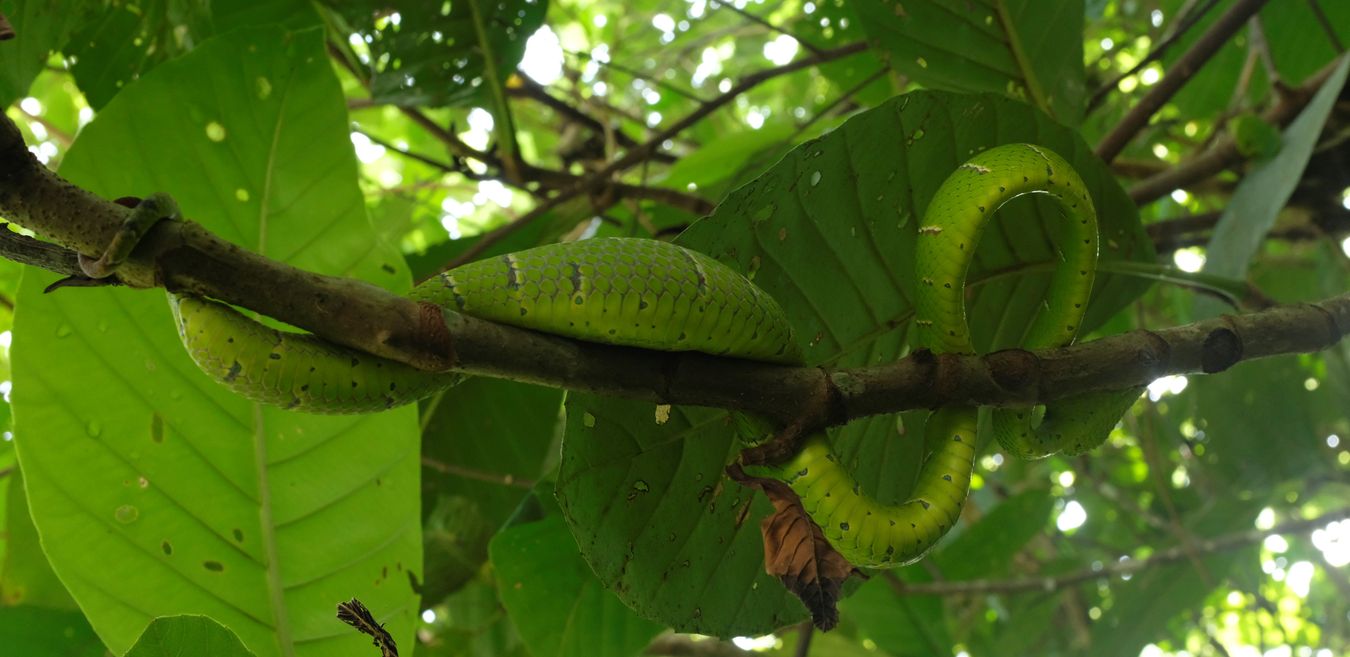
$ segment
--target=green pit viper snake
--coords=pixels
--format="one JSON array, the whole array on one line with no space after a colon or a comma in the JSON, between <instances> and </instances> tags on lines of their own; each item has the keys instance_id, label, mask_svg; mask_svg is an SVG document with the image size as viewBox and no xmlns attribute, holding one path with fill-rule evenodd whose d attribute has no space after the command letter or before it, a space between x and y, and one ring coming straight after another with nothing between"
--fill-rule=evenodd
<instances>
[{"instance_id":1,"label":"green pit viper snake","mask_svg":"<svg viewBox=\"0 0 1350 657\"><path fill-rule=\"evenodd\" d=\"M598 238L535 248L463 265L417 285L410 297L485 319L583 340L668 351L694 350L715 355L798 365L803 357L786 316L776 302L744 277L710 257L664 242L644 239ZM1061 260L1023 346L1034 350L1068 344L1075 338L1091 290L1098 251L1096 213L1082 180L1065 160L1044 148L1012 143L984 151L960 166L939 188L919 225L915 265L918 282L915 306L916 346L938 353L973 353L964 302L966 274L982 231L1000 206L1016 196L1038 192L1056 200L1063 211L1055 236ZM216 301L169 295L180 337L192 359L208 375L249 399L308 413L373 413L420 399L458 383L460 374L426 372L323 341L312 335L275 331ZM907 502L888 506L863 493L833 455L823 433L808 437L799 453L785 464L747 468L749 473L787 482L834 548L859 567L893 567L917 561L956 523L968 492L976 447L977 407L945 407L934 412L926 422L925 441L930 451ZM1025 458L1086 451L1100 444L1138 395L1138 390L1083 395L1050 405L1038 425L1030 409L997 409L993 414L992 431L1006 451ZM132 243L156 220L177 215L171 199L155 194L133 210L125 242ZM111 263L107 254L91 268L91 275L107 275Z\"/></svg>"}]
</instances>

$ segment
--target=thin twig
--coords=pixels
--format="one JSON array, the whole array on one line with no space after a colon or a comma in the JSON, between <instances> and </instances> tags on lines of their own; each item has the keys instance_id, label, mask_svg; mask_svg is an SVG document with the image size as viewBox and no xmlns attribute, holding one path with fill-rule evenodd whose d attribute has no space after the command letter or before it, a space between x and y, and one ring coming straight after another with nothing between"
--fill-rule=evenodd
<instances>
[{"instance_id":1,"label":"thin twig","mask_svg":"<svg viewBox=\"0 0 1350 657\"><path fill-rule=\"evenodd\" d=\"M1190 187L1245 159L1231 136L1225 135L1206 151L1176 166L1146 179L1129 188L1128 193L1132 201L1141 206L1169 194L1175 189ZM1333 59L1296 89L1282 96L1274 106L1262 114L1262 119L1272 125L1283 127L1292 121L1307 104L1340 64L1340 59Z\"/></svg>"},{"instance_id":2,"label":"thin twig","mask_svg":"<svg viewBox=\"0 0 1350 657\"><path fill-rule=\"evenodd\" d=\"M1152 116L1199 71L1202 66L1245 24L1247 20L1266 4L1267 0L1238 0L1235 4L1216 21L1176 62L1163 77L1126 115L1102 140L1096 148L1097 155L1109 164L1124 148L1147 124Z\"/></svg>"},{"instance_id":3,"label":"thin twig","mask_svg":"<svg viewBox=\"0 0 1350 657\"><path fill-rule=\"evenodd\" d=\"M562 191L534 211L482 235L480 240L447 265L447 269L473 260L482 252L563 202L584 193L600 188L612 175L626 170L644 161L665 142L751 89L770 79L806 68L865 51L867 46L866 42L856 42L826 52L820 55L797 60L788 64L760 71L748 76L725 93L705 103L640 146L626 152L624 156Z\"/></svg>"},{"instance_id":4,"label":"thin twig","mask_svg":"<svg viewBox=\"0 0 1350 657\"><path fill-rule=\"evenodd\" d=\"M1154 61L1163 56L1166 52L1178 39L1186 34L1210 9L1216 5L1218 0L1207 0L1206 4L1199 9L1185 16L1174 30L1155 45L1149 53L1134 66L1099 87L1088 102L1086 112L1090 113L1096 109L1110 92L1116 89L1121 81L1128 77L1138 73Z\"/></svg>"},{"instance_id":5,"label":"thin twig","mask_svg":"<svg viewBox=\"0 0 1350 657\"><path fill-rule=\"evenodd\" d=\"M1318 0L1307 0L1308 4L1325 35L1338 54L1343 54L1346 50L1344 46L1321 6Z\"/></svg>"},{"instance_id":6,"label":"thin twig","mask_svg":"<svg viewBox=\"0 0 1350 657\"><path fill-rule=\"evenodd\" d=\"M809 656L813 636L815 629L813 622L804 622L800 624L798 632L798 642L794 653L796 657L805 657Z\"/></svg>"},{"instance_id":7,"label":"thin twig","mask_svg":"<svg viewBox=\"0 0 1350 657\"><path fill-rule=\"evenodd\" d=\"M44 117L40 115L29 112L21 106L23 104L17 104L20 113L29 119L43 126L50 136L64 147L69 147L74 139L66 132Z\"/></svg>"},{"instance_id":8,"label":"thin twig","mask_svg":"<svg viewBox=\"0 0 1350 657\"><path fill-rule=\"evenodd\" d=\"M526 97L536 101L570 120L583 125L598 135L604 135L612 132L617 143L626 149L640 144L623 130L611 130L599 120L570 104L549 94L547 90L522 72L517 72L523 84L510 90L511 95ZM675 161L675 157L667 153L656 153L653 158L667 163Z\"/></svg>"},{"instance_id":9,"label":"thin twig","mask_svg":"<svg viewBox=\"0 0 1350 657\"><path fill-rule=\"evenodd\" d=\"M773 32L790 37L799 43L804 48L816 55L822 54L823 50L810 42L795 35L781 27L776 26L764 19L734 5L716 0L710 0L710 4L732 11L748 21L764 27Z\"/></svg>"},{"instance_id":10,"label":"thin twig","mask_svg":"<svg viewBox=\"0 0 1350 657\"><path fill-rule=\"evenodd\" d=\"M446 463L427 456L421 456L422 465L442 473L488 483L531 490L535 484L532 480L516 477L510 474L492 474L454 464Z\"/></svg>"},{"instance_id":11,"label":"thin twig","mask_svg":"<svg viewBox=\"0 0 1350 657\"><path fill-rule=\"evenodd\" d=\"M887 581L897 594L909 596L918 595L977 595L1022 593L1029 592L1052 593L1083 582L1137 573L1157 566L1188 559L1187 549L1176 545L1141 559L1126 558L1058 576L1017 578L1005 580L973 580L930 582L906 582L895 577L887 577ZM1198 539L1197 547L1205 553L1210 554L1259 544L1271 535L1307 533L1333 522L1350 518L1350 507L1313 518L1289 521L1266 530L1255 529L1228 534L1210 539Z\"/></svg>"},{"instance_id":12,"label":"thin twig","mask_svg":"<svg viewBox=\"0 0 1350 657\"><path fill-rule=\"evenodd\" d=\"M656 77L616 63L611 60L599 60L587 52L564 50L566 55L594 62L601 66L627 75L635 79L642 80L690 100L700 103L708 102L706 99L693 92Z\"/></svg>"}]
</instances>

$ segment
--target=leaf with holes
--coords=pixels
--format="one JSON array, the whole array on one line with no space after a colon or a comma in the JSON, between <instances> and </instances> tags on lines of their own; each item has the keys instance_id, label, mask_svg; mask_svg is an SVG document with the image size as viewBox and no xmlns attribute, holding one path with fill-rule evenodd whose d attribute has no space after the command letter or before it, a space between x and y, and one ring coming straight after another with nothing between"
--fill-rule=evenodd
<instances>
[{"instance_id":1,"label":"leaf with holes","mask_svg":"<svg viewBox=\"0 0 1350 657\"><path fill-rule=\"evenodd\" d=\"M110 649L125 653L149 622L160 615L203 614L220 621L258 655L369 655L369 641L333 620L334 603L358 595L403 645L412 644L422 560L419 541L417 425L413 409L360 417L309 416L253 405L212 382L185 356L161 291L78 289L43 295L51 276L29 271L19 293L14 370L15 433L37 527L54 568ZM108 198L165 191L176 197L185 215L237 244L309 270L361 278L396 289L408 286L408 273L396 252L375 242L364 210L342 97L318 30L294 33L273 29L235 30L153 70L125 89L83 130L61 169L73 182Z\"/></svg>"},{"instance_id":2,"label":"leaf with holes","mask_svg":"<svg viewBox=\"0 0 1350 657\"><path fill-rule=\"evenodd\" d=\"M911 263L917 222L941 182L974 152L1008 142L1041 144L1063 155L1080 173L1099 210L1104 261L1151 261L1154 255L1133 207L1110 173L1075 133L1026 105L997 96L920 92L896 98L853 118L832 133L797 148L758 179L731 194L710 217L695 224L677 240L747 274L784 307L812 365L851 367L889 363L907 354L916 276ZM683 630L722 635L761 633L802 617L802 608L763 572L758 522L769 506L721 475L737 449L726 413L701 409L674 409L668 422L658 425L652 404L572 394L558 489L560 501L586 558L599 576L637 611ZM970 310L974 341L979 350L1015 345L1040 306L1056 254L1052 229L1060 214L1053 202L1026 196L1006 204L984 237L971 270ZM861 419L834 433L836 451L864 489L888 502L905 499L921 460L923 412ZM1084 328L1099 325L1147 287L1140 279L1099 273Z\"/></svg>"}]
</instances>

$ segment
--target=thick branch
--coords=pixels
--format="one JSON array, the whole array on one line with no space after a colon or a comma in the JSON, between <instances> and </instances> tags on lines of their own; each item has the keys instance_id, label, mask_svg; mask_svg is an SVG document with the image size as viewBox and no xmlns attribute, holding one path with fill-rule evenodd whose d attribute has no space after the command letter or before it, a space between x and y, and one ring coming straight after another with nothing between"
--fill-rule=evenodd
<instances>
[{"instance_id":1,"label":"thick branch","mask_svg":"<svg viewBox=\"0 0 1350 657\"><path fill-rule=\"evenodd\" d=\"M1218 49L1244 25L1268 0L1239 0L1215 22L1176 62L1156 85L1134 106L1111 132L1103 138L1096 150L1098 156L1108 163L1114 159L1162 106L1191 79Z\"/></svg>"},{"instance_id":2,"label":"thick branch","mask_svg":"<svg viewBox=\"0 0 1350 657\"><path fill-rule=\"evenodd\" d=\"M1190 558L1191 550L1186 546L1175 546L1141 559L1128 559L1106 563L1100 566L1056 576L1019 578L1006 580L973 580L906 583L893 577L887 579L899 595L980 595L1034 592L1039 593L1051 593L1084 582L1136 573L1164 564L1177 562ZM1350 518L1350 509L1344 509L1310 519L1289 521L1266 530L1249 530L1225 535L1210 539L1199 539L1193 547L1200 553L1211 554L1255 545L1274 534L1304 534L1333 522Z\"/></svg>"},{"instance_id":3,"label":"thick branch","mask_svg":"<svg viewBox=\"0 0 1350 657\"><path fill-rule=\"evenodd\" d=\"M1090 391L1135 388L1164 375L1223 371L1239 361L1281 354L1317 351L1336 343L1350 327L1350 293L1313 305L1283 306L1248 315L1221 318L1157 331L1136 331L1069 347L1038 352L1012 350L981 356L915 354L890 365L844 370L781 366L691 353L671 353L585 343L481 320L412 301L363 282L309 273L238 248L191 222L162 222L119 273L125 284L190 292L237 304L311 331L328 340L426 369L446 369L655 402L699 405L752 411L786 423L800 419L801 409L822 407L821 398L831 399L829 415L811 421L838 424L869 415L950 404L1027 405ZM100 254L128 211L68 183L43 167L24 146L15 126L6 119L0 125L0 213L46 237L91 255Z\"/></svg>"}]
</instances>

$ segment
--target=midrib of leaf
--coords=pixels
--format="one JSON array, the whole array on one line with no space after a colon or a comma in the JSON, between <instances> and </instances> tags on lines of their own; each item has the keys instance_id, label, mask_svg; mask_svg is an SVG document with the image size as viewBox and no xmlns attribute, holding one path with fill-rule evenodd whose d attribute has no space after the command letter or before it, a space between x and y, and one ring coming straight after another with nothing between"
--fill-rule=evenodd
<instances>
[{"instance_id":1,"label":"midrib of leaf","mask_svg":"<svg viewBox=\"0 0 1350 657\"><path fill-rule=\"evenodd\" d=\"M1022 47L1019 34L1012 22L1011 16L1007 7L1007 0L996 0L995 4L999 20L1008 39L1009 47L1029 93L1036 107L1053 116L1057 115L1050 106L1038 79Z\"/></svg>"},{"instance_id":2,"label":"midrib of leaf","mask_svg":"<svg viewBox=\"0 0 1350 657\"><path fill-rule=\"evenodd\" d=\"M293 657L295 653L286 605L285 592L281 577L275 524L272 509L265 426L262 404L256 402L252 404L254 424L253 430L254 463L258 485L260 534L266 560L265 569L269 596L273 613L274 637L280 654ZM263 186L259 199L258 234L257 252L265 257L272 182L278 145L285 120L285 113L294 78L293 68L280 94L275 123L262 182Z\"/></svg>"}]
</instances>

